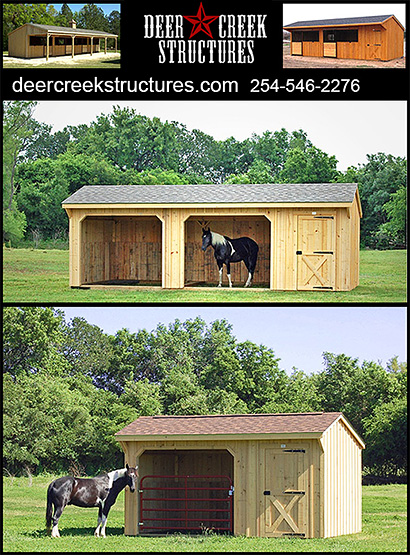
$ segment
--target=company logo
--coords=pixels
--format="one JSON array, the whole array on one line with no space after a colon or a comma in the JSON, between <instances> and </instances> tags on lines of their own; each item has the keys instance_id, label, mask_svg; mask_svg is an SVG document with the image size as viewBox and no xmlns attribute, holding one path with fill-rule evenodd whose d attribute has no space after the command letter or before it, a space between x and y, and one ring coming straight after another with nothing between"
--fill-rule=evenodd
<instances>
[{"instance_id":1,"label":"company logo","mask_svg":"<svg viewBox=\"0 0 410 555\"><path fill-rule=\"evenodd\" d=\"M267 38L265 25L267 14L245 14L237 15L231 14L207 15L201 1L196 15L178 15L172 14L144 15L144 39L152 39L157 42L159 63L181 64L192 63L219 63L252 64L255 60L255 41ZM192 24L192 28L188 28L187 22Z\"/></svg>"}]
</instances>

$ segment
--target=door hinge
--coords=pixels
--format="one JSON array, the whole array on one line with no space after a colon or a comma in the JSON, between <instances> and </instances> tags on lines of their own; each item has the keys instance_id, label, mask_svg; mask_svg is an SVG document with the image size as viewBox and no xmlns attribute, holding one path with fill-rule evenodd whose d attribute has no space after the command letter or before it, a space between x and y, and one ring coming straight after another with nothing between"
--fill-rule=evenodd
<instances>
[{"instance_id":1,"label":"door hinge","mask_svg":"<svg viewBox=\"0 0 410 555\"><path fill-rule=\"evenodd\" d=\"M314 219L329 219L333 220L334 218L334 216L314 216Z\"/></svg>"},{"instance_id":2,"label":"door hinge","mask_svg":"<svg viewBox=\"0 0 410 555\"><path fill-rule=\"evenodd\" d=\"M334 254L333 251L314 251L313 254Z\"/></svg>"},{"instance_id":3,"label":"door hinge","mask_svg":"<svg viewBox=\"0 0 410 555\"><path fill-rule=\"evenodd\" d=\"M301 537L305 537L305 533L283 533L282 536L292 536Z\"/></svg>"},{"instance_id":4,"label":"door hinge","mask_svg":"<svg viewBox=\"0 0 410 555\"><path fill-rule=\"evenodd\" d=\"M305 449L283 449L283 452L300 452L304 453L306 452Z\"/></svg>"},{"instance_id":5,"label":"door hinge","mask_svg":"<svg viewBox=\"0 0 410 555\"><path fill-rule=\"evenodd\" d=\"M296 495L305 495L305 491L293 490L295 491L291 490L293 491L283 491L283 494Z\"/></svg>"}]
</instances>

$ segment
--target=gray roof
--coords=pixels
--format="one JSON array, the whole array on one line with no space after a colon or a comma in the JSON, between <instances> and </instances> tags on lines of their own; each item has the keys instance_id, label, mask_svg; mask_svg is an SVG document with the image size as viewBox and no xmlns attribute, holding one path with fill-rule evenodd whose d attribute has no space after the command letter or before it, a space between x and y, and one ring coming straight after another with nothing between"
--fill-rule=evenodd
<instances>
[{"instance_id":1,"label":"gray roof","mask_svg":"<svg viewBox=\"0 0 410 555\"><path fill-rule=\"evenodd\" d=\"M68 27L64 27L42 24L31 23L26 25L31 25L45 32L74 35L85 35L102 36L117 37L118 35L103 31L97 30L84 29Z\"/></svg>"},{"instance_id":2,"label":"gray roof","mask_svg":"<svg viewBox=\"0 0 410 555\"><path fill-rule=\"evenodd\" d=\"M261 184L191 185L98 185L84 186L62 202L65 204L211 204L254 203L258 204L269 203L352 203L357 189L357 184L335 183L324 183L312 184Z\"/></svg>"},{"instance_id":3,"label":"gray roof","mask_svg":"<svg viewBox=\"0 0 410 555\"><path fill-rule=\"evenodd\" d=\"M335 26L340 25L381 23L394 16L391 13L390 15L370 16L357 17L332 19L300 21L290 24L283 26L286 28L292 27L321 26Z\"/></svg>"}]
</instances>

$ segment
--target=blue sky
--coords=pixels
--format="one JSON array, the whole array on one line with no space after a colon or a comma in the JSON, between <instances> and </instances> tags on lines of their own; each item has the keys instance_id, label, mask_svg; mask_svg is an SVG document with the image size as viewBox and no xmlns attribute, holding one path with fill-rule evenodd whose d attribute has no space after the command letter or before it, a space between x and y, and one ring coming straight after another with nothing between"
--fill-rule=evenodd
<instances>
[{"instance_id":1,"label":"blue sky","mask_svg":"<svg viewBox=\"0 0 410 555\"><path fill-rule=\"evenodd\" d=\"M166 325L178 318L182 321L200 316L208 323L225 318L233 327L233 335L240 341L248 340L272 349L277 357L281 359L279 366L290 374L293 366L308 373L319 371L323 369L322 353L327 351L336 354L343 353L359 360L378 361L384 366L392 358L397 355L400 361L406 361L406 317L405 308L395 307L234 307L227 306L208 307L149 307L63 307L67 321L76 316L82 316L90 323L97 325L107 333L112 334L124 327L133 332L144 328L151 332L160 322Z\"/></svg>"},{"instance_id":2,"label":"blue sky","mask_svg":"<svg viewBox=\"0 0 410 555\"><path fill-rule=\"evenodd\" d=\"M105 14L105 15L109 15L111 12L115 10L120 12L120 4L112 4L97 3L95 4L103 10ZM85 5L87 4L83 3L79 3L73 4L69 3L68 5L73 12L78 12ZM62 10L61 9L62 4L53 4L54 8L58 11Z\"/></svg>"}]
</instances>

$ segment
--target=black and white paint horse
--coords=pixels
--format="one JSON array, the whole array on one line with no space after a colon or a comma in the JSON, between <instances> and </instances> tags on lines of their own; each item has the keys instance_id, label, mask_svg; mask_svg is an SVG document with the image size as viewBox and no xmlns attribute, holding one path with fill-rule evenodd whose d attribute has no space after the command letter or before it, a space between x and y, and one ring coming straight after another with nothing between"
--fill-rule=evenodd
<instances>
[{"instance_id":1,"label":"black and white paint horse","mask_svg":"<svg viewBox=\"0 0 410 555\"><path fill-rule=\"evenodd\" d=\"M219 280L218 287L222 287L222 279L223 265L225 264L227 268L227 275L230 288L232 284L230 273L230 264L243 261L248 271L248 277L244 287L249 287L253 278L257 260L259 248L257 243L253 240L247 237L242 237L234 239L210 231L210 227L202 229L202 250L204 251L211 245L214 250L214 254L219 270Z\"/></svg>"},{"instance_id":2,"label":"black and white paint horse","mask_svg":"<svg viewBox=\"0 0 410 555\"><path fill-rule=\"evenodd\" d=\"M129 467L127 463L126 468L110 472L97 477L84 479L67 476L55 480L48 486L47 497L46 522L48 533L52 525L51 537L60 537L58 529L58 522L65 506L70 504L82 507L99 507L98 524L93 535L105 537L105 529L109 510L116 501L118 494L128 485L131 492L135 491L138 474L137 468ZM54 505L54 515L52 514Z\"/></svg>"}]
</instances>

